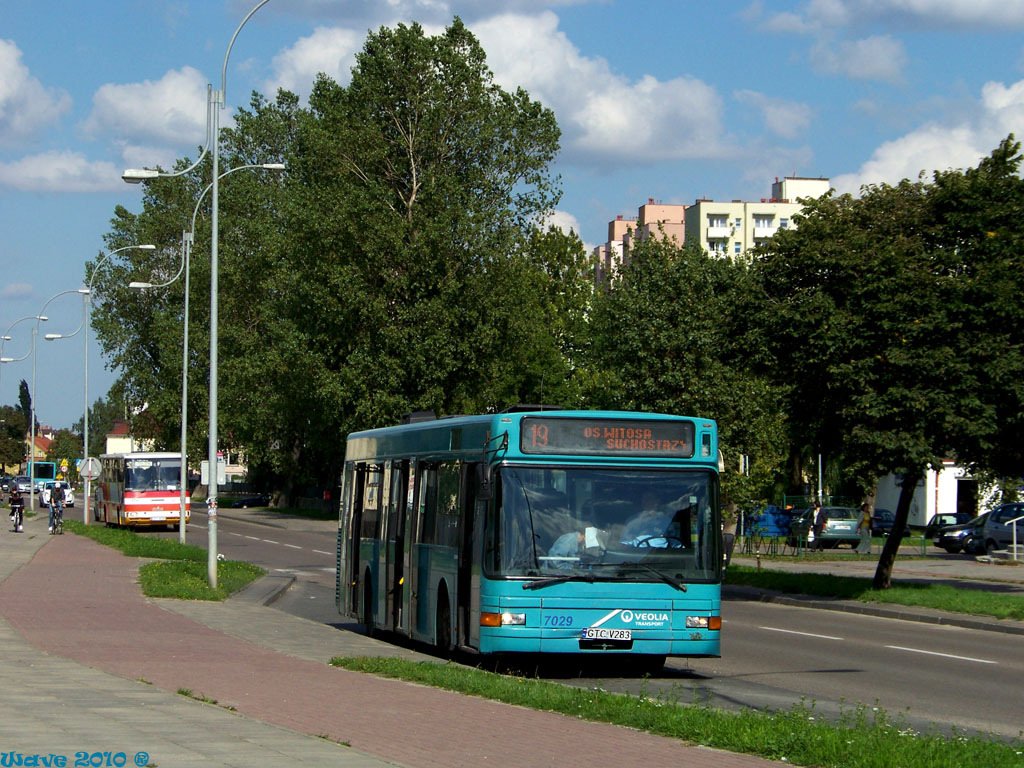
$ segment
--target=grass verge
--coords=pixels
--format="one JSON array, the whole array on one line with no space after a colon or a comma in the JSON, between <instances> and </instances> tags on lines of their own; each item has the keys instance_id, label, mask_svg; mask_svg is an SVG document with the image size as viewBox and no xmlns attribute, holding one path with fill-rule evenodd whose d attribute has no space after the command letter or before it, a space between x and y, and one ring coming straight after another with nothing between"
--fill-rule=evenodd
<instances>
[{"instance_id":1,"label":"grass verge","mask_svg":"<svg viewBox=\"0 0 1024 768\"><path fill-rule=\"evenodd\" d=\"M448 664L375 657L335 658L330 663L337 667L409 681L520 706L629 727L699 745L760 756L797 765L843 768L961 768L965 766L1010 767L1024 764L1024 743L998 741L958 734L954 739L933 733L922 734L906 728L900 719L893 721L882 711L861 706L845 712L839 723L830 723L816 715L814 707L803 703L783 712L740 711L732 712L700 706L678 706L686 701L611 693L600 688L585 689L522 677L514 677Z\"/></svg>"},{"instance_id":2,"label":"grass verge","mask_svg":"<svg viewBox=\"0 0 1024 768\"><path fill-rule=\"evenodd\" d=\"M841 599L924 607L953 612L990 616L1002 619L1024 620L1024 596L997 591L990 591L935 584L894 584L887 590L875 590L870 579L826 574L794 573L754 568L733 564L726 570L725 585L749 586L792 594L804 594Z\"/></svg>"},{"instance_id":3,"label":"grass verge","mask_svg":"<svg viewBox=\"0 0 1024 768\"><path fill-rule=\"evenodd\" d=\"M222 600L263 575L265 571L257 566L245 562L226 560L217 562L217 590L210 589L207 576L208 551L195 545L184 545L176 540L144 537L133 531L95 525L87 526L77 521L65 521L65 529L121 551L128 556L150 558L158 561L143 565L139 571L139 581L145 595L152 597L164 597L194 600Z\"/></svg>"}]
</instances>

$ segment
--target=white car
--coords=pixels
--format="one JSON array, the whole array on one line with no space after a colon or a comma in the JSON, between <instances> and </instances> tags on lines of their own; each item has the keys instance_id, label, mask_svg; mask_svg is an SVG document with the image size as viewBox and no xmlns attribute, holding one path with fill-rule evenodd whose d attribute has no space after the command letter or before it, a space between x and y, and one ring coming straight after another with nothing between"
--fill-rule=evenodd
<instances>
[{"instance_id":1,"label":"white car","mask_svg":"<svg viewBox=\"0 0 1024 768\"><path fill-rule=\"evenodd\" d=\"M57 484L64 488L64 507L75 507L75 501L74 490L67 481L46 481L44 489L43 502L48 503L50 490Z\"/></svg>"}]
</instances>

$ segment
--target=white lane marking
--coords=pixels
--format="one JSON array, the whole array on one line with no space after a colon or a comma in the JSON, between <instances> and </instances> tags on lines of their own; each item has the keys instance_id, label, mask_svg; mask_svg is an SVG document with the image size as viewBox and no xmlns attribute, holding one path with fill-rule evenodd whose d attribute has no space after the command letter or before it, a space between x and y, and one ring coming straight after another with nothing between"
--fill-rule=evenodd
<instances>
[{"instance_id":1,"label":"white lane marking","mask_svg":"<svg viewBox=\"0 0 1024 768\"><path fill-rule=\"evenodd\" d=\"M844 640L844 638L832 636L810 633L796 631L778 628L761 626L760 629L777 632L816 638L840 641Z\"/></svg>"},{"instance_id":2,"label":"white lane marking","mask_svg":"<svg viewBox=\"0 0 1024 768\"><path fill-rule=\"evenodd\" d=\"M954 659L978 663L993 664L999 664L995 661L975 658L924 650L906 647L887 645L886 648L941 657Z\"/></svg>"},{"instance_id":3,"label":"white lane marking","mask_svg":"<svg viewBox=\"0 0 1024 768\"><path fill-rule=\"evenodd\" d=\"M245 538L256 541L262 540L258 537L247 535L246 534Z\"/></svg>"},{"instance_id":4,"label":"white lane marking","mask_svg":"<svg viewBox=\"0 0 1024 768\"><path fill-rule=\"evenodd\" d=\"M278 542L273 540L261 539L257 539L264 542L273 544L277 545L281 544Z\"/></svg>"},{"instance_id":5,"label":"white lane marking","mask_svg":"<svg viewBox=\"0 0 1024 768\"><path fill-rule=\"evenodd\" d=\"M314 549L313 552L316 553L326 555L333 556L337 553L333 552L328 552Z\"/></svg>"},{"instance_id":6,"label":"white lane marking","mask_svg":"<svg viewBox=\"0 0 1024 768\"><path fill-rule=\"evenodd\" d=\"M283 546L296 549L300 549L301 551L302 547L301 546L285 543L284 542Z\"/></svg>"}]
</instances>

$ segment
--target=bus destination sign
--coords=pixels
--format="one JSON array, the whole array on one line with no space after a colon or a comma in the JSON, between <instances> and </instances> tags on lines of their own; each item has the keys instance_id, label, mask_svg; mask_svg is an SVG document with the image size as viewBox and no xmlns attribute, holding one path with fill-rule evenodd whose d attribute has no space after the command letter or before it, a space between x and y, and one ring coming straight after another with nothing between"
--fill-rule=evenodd
<instances>
[{"instance_id":1,"label":"bus destination sign","mask_svg":"<svg viewBox=\"0 0 1024 768\"><path fill-rule=\"evenodd\" d=\"M693 421L536 417L523 417L521 424L520 449L525 454L555 454L614 455L683 458L691 458L694 454L694 425Z\"/></svg>"}]
</instances>

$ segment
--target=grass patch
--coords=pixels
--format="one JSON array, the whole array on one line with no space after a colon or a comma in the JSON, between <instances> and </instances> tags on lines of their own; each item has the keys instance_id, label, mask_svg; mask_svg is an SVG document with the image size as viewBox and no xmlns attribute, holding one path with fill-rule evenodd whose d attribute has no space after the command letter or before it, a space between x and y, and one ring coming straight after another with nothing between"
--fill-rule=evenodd
<instances>
[{"instance_id":1,"label":"grass patch","mask_svg":"<svg viewBox=\"0 0 1024 768\"><path fill-rule=\"evenodd\" d=\"M508 676L457 665L386 658L335 658L330 663L334 666L423 684L520 706L629 727L699 745L760 756L797 765L830 766L838 768L961 768L966 765L993 768L1021 766L1024 745L964 736L953 738L910 731L899 719L892 722L884 712L860 706L844 713L839 723L830 723L816 715L814 707L802 703L784 712L739 711L733 712L698 706L679 706L680 700L609 693L601 689L583 689L529 678Z\"/></svg>"},{"instance_id":2,"label":"grass patch","mask_svg":"<svg viewBox=\"0 0 1024 768\"><path fill-rule=\"evenodd\" d=\"M139 569L139 581L146 596L196 600L222 600L266 573L263 569L249 563L225 560L217 562L217 589L212 589L208 582L207 563L185 560L149 562Z\"/></svg>"},{"instance_id":3,"label":"grass patch","mask_svg":"<svg viewBox=\"0 0 1024 768\"><path fill-rule=\"evenodd\" d=\"M1001 619L1024 620L1024 596L1000 592L933 584L894 584L887 590L875 590L870 579L826 574L794 573L754 568L732 564L727 570L724 583L728 585L749 586L792 594L803 594L865 602L924 607L953 612L990 616Z\"/></svg>"},{"instance_id":4,"label":"grass patch","mask_svg":"<svg viewBox=\"0 0 1024 768\"><path fill-rule=\"evenodd\" d=\"M128 556L172 560L207 561L207 550L194 545L182 544L175 539L164 539L141 536L134 531L127 529L107 527L103 525L86 525L79 521L64 521L65 529L78 535L82 535L99 543L119 550Z\"/></svg>"},{"instance_id":5,"label":"grass patch","mask_svg":"<svg viewBox=\"0 0 1024 768\"><path fill-rule=\"evenodd\" d=\"M178 540L144 537L131 530L110 528L97 525L87 526L77 521L65 521L65 527L68 531L85 536L99 543L119 550L128 556L150 558L158 561L143 565L139 570L139 582L146 596L196 600L222 600L263 575L265 571L257 566L245 562L226 560L217 562L217 590L211 589L208 582L208 551L195 545L182 545Z\"/></svg>"}]
</instances>

